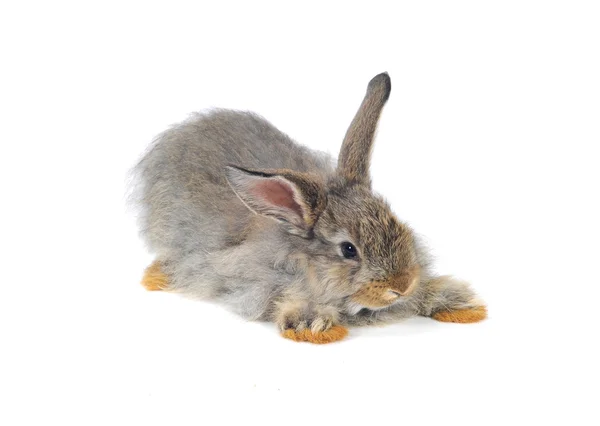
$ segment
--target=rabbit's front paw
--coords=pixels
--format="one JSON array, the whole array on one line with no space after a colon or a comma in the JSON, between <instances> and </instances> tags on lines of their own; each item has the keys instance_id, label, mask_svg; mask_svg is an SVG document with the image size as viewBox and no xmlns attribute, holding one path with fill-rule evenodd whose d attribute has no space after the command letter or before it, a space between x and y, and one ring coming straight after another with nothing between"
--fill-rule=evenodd
<instances>
[{"instance_id":1,"label":"rabbit's front paw","mask_svg":"<svg viewBox=\"0 0 600 426\"><path fill-rule=\"evenodd\" d=\"M318 344L332 343L344 339L348 333L348 328L338 325L334 325L326 331L313 333L311 330L307 329L300 331L293 329L287 329L282 333L283 337L299 342L308 342Z\"/></svg>"},{"instance_id":2,"label":"rabbit's front paw","mask_svg":"<svg viewBox=\"0 0 600 426\"><path fill-rule=\"evenodd\" d=\"M425 313L425 316L430 316L434 319L443 322L466 323L478 322L484 320L487 316L487 309L485 303L480 299L476 295L467 283L449 276L440 276L425 283L428 292L429 304L428 308Z\"/></svg>"},{"instance_id":3,"label":"rabbit's front paw","mask_svg":"<svg viewBox=\"0 0 600 426\"><path fill-rule=\"evenodd\" d=\"M433 319L443 322L466 323L472 323L481 321L487 318L487 309L483 301L477 298L472 298L464 308L445 310L440 310L432 315Z\"/></svg>"},{"instance_id":4,"label":"rabbit's front paw","mask_svg":"<svg viewBox=\"0 0 600 426\"><path fill-rule=\"evenodd\" d=\"M479 306L479 307L464 309L445 311L441 311L434 314L432 316L433 319L443 322L466 323L471 323L478 322L484 320L487 316L487 310L485 306Z\"/></svg>"},{"instance_id":5,"label":"rabbit's front paw","mask_svg":"<svg viewBox=\"0 0 600 426\"><path fill-rule=\"evenodd\" d=\"M281 312L278 322L279 328L281 329L283 337L296 341L302 341L320 344L333 342L344 339L349 331L344 327L339 325L335 325L337 321L337 312L332 308L324 307L318 308L313 311L300 304L288 304Z\"/></svg>"}]
</instances>

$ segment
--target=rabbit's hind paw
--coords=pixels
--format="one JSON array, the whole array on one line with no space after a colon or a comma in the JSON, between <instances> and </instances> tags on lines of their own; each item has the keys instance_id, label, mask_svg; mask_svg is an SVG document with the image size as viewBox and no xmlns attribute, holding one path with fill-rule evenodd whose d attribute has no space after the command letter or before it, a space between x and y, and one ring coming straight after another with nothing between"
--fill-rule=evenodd
<instances>
[{"instance_id":1,"label":"rabbit's hind paw","mask_svg":"<svg viewBox=\"0 0 600 426\"><path fill-rule=\"evenodd\" d=\"M151 265L147 267L144 273L141 283L148 291L159 291L168 289L168 277L162 272L160 263L158 261L154 261Z\"/></svg>"}]
</instances>

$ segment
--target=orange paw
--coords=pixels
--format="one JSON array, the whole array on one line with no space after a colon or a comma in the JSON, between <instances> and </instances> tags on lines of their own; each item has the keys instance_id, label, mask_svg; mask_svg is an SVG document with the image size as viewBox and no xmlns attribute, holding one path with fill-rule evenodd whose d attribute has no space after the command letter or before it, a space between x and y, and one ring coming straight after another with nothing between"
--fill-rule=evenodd
<instances>
[{"instance_id":1,"label":"orange paw","mask_svg":"<svg viewBox=\"0 0 600 426\"><path fill-rule=\"evenodd\" d=\"M337 325L332 327L328 330L314 333L309 330L311 329L306 329L299 331L292 329L286 329L282 334L283 337L299 342L308 342L318 344L330 343L344 339L348 333L348 329L342 326Z\"/></svg>"},{"instance_id":2,"label":"orange paw","mask_svg":"<svg viewBox=\"0 0 600 426\"><path fill-rule=\"evenodd\" d=\"M166 290L168 287L168 277L161 271L160 262L155 261L146 269L143 277L141 283L148 291L155 291Z\"/></svg>"},{"instance_id":3,"label":"orange paw","mask_svg":"<svg viewBox=\"0 0 600 426\"><path fill-rule=\"evenodd\" d=\"M449 311L442 311L435 314L431 317L437 320L443 322L466 323L472 323L481 321L487 317L487 310L485 306L477 307L476 308L459 310Z\"/></svg>"}]
</instances>

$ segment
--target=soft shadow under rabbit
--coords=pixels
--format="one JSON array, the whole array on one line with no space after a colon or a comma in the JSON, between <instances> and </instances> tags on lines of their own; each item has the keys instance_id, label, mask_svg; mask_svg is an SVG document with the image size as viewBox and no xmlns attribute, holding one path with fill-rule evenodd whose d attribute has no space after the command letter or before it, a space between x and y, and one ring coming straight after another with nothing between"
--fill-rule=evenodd
<instances>
[{"instance_id":1,"label":"soft shadow under rabbit","mask_svg":"<svg viewBox=\"0 0 600 426\"><path fill-rule=\"evenodd\" d=\"M383 72L369 82L365 97L344 138L337 165L327 155L299 145L262 118L252 113L224 110L196 115L160 135L137 166L137 202L141 208L141 233L157 259L147 270L142 283L150 290L169 290L219 302L248 319L273 321L287 338L323 343L342 339L348 331L344 326L388 322L416 315L452 322L474 322L486 318L486 307L466 284L447 276L431 276L427 255L410 228L398 220L382 197L372 192L369 171L370 154L378 119L391 91L390 77Z\"/></svg>"}]
</instances>

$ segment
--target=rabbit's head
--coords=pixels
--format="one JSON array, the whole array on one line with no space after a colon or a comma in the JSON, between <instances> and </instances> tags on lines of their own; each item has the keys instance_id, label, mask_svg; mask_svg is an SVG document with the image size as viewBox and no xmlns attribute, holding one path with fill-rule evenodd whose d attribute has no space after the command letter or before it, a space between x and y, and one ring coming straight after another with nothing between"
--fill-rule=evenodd
<instances>
[{"instance_id":1,"label":"rabbit's head","mask_svg":"<svg viewBox=\"0 0 600 426\"><path fill-rule=\"evenodd\" d=\"M341 150L335 175L325 181L316 175L288 170L253 170L228 166L227 175L230 185L247 207L256 212L278 220L294 239L302 239L308 274L313 287L320 287L321 293L332 299L343 299L348 313L356 313L362 308L379 309L392 305L410 294L419 282L421 270L415 239L411 230L397 219L386 202L372 191L369 173L370 155L378 119L391 91L391 80L385 72L373 78L369 84L366 95L347 132Z\"/></svg>"}]
</instances>

